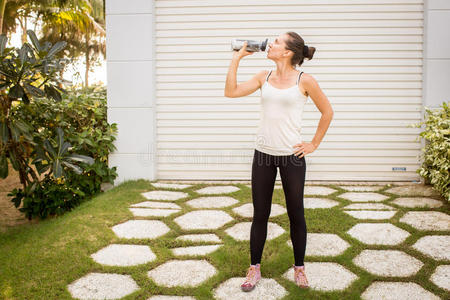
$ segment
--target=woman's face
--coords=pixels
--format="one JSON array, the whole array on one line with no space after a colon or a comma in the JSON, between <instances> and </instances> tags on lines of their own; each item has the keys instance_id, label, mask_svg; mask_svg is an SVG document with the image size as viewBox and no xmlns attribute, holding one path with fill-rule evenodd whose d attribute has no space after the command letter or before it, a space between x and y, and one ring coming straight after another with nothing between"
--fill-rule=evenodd
<instances>
[{"instance_id":1,"label":"woman's face","mask_svg":"<svg viewBox=\"0 0 450 300\"><path fill-rule=\"evenodd\" d=\"M286 52L285 46L285 42L286 34L282 34L275 38L275 40L271 43L269 43L269 49L267 53L267 57L270 58L282 58ZM284 56L284 57L288 57L286 56Z\"/></svg>"}]
</instances>

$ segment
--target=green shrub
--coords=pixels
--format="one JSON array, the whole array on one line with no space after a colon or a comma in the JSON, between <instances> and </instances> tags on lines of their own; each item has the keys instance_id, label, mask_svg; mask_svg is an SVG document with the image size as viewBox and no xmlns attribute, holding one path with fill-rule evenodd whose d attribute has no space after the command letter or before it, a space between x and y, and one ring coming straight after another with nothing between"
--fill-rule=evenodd
<instances>
[{"instance_id":1,"label":"green shrub","mask_svg":"<svg viewBox=\"0 0 450 300\"><path fill-rule=\"evenodd\" d=\"M63 179L46 174L42 186L38 186L31 195L27 196L22 189L16 189L9 195L14 196L12 200L18 208L22 199L24 207L20 211L25 212L30 220L34 215L43 218L49 215L61 214L79 204L83 198L88 198L95 195L101 191L101 184L105 182L113 183L117 176L116 167L108 168L108 155L115 149L114 142L117 131L117 123L107 124L106 88L102 86L93 86L86 89L69 89L67 94L63 94L61 101L57 102L44 98L34 101L29 104L20 104L10 110L16 120L26 122L38 130L34 134L50 139L55 136L59 127L63 130L65 139L70 143L74 152L94 158L94 162L90 164L82 162L78 163L83 170L79 173L73 172L66 172Z\"/></svg>"},{"instance_id":2,"label":"green shrub","mask_svg":"<svg viewBox=\"0 0 450 300\"><path fill-rule=\"evenodd\" d=\"M442 109L432 110L426 107L426 116L424 122L417 123L415 127L420 127L422 124L426 125L425 130L420 133L420 136L426 140L426 145L421 155L422 159L422 166L417 171L424 179L426 184L431 184L435 190L439 192L448 201L450 201L450 117L450 110L447 102L443 102Z\"/></svg>"},{"instance_id":3,"label":"green shrub","mask_svg":"<svg viewBox=\"0 0 450 300\"><path fill-rule=\"evenodd\" d=\"M67 211L71 210L78 205L84 200L86 195L77 187L72 182L67 182L62 178L54 178L50 176L46 176L36 187L33 192L28 195L25 193L23 189L14 189L9 195L14 196L12 200L17 208L23 201L23 206L18 210L24 213L27 218L30 219L37 216L43 219L53 215L60 215Z\"/></svg>"},{"instance_id":4,"label":"green shrub","mask_svg":"<svg viewBox=\"0 0 450 300\"><path fill-rule=\"evenodd\" d=\"M60 127L53 127L50 135L41 134L42 124L36 123L32 117L36 115L32 110L31 103L39 102L39 99L50 99L54 102L61 102L62 94L68 91L62 87L65 81L61 76L67 61L63 51L67 43L63 40L53 44L47 41L40 41L32 30L26 30L32 44L24 42L21 48L11 47L6 47L7 39L6 34L0 34L0 179L8 178L9 163L18 173L23 189L15 189L9 196L15 196L12 200L17 208L23 200L26 205L23 210L30 220L33 215L47 216L46 205L40 205L56 198L41 199L36 202L27 200L35 198L39 191L44 191L44 185L48 187L48 182L66 176L73 176L73 172L79 175L83 174L82 164L92 165L94 161L93 157L73 152L72 144L64 139L64 130ZM64 206L58 205L54 211L62 212ZM75 192L71 195L77 195L82 193ZM40 180L44 173L44 181ZM49 209L54 206L50 204Z\"/></svg>"}]
</instances>

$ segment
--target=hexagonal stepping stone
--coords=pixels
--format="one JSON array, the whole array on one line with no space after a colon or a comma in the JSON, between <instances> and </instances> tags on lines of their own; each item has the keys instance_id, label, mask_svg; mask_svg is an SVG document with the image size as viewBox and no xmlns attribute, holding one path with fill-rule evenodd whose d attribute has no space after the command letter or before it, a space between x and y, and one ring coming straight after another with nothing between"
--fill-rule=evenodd
<instances>
[{"instance_id":1,"label":"hexagonal stepping stone","mask_svg":"<svg viewBox=\"0 0 450 300\"><path fill-rule=\"evenodd\" d=\"M187 255L204 255L209 254L215 251L223 245L202 245L200 246L194 246L184 247L172 248L171 250L173 254L178 256Z\"/></svg>"},{"instance_id":2,"label":"hexagonal stepping stone","mask_svg":"<svg viewBox=\"0 0 450 300\"><path fill-rule=\"evenodd\" d=\"M196 300L196 298L189 296L179 296L161 295L156 295L146 299L149 300Z\"/></svg>"},{"instance_id":3,"label":"hexagonal stepping stone","mask_svg":"<svg viewBox=\"0 0 450 300\"><path fill-rule=\"evenodd\" d=\"M357 239L363 243L370 245L395 245L400 243L404 241L410 234L410 233L389 223L360 223L355 225L347 231L348 234Z\"/></svg>"},{"instance_id":4,"label":"hexagonal stepping stone","mask_svg":"<svg viewBox=\"0 0 450 300\"><path fill-rule=\"evenodd\" d=\"M222 240L215 234L188 234L186 235L182 235L176 238L175 240L184 240L196 242L198 241L213 242L222 242Z\"/></svg>"},{"instance_id":5,"label":"hexagonal stepping stone","mask_svg":"<svg viewBox=\"0 0 450 300\"><path fill-rule=\"evenodd\" d=\"M444 213L435 211L410 211L400 218L399 221L410 225L417 229L421 230L440 231L446 231L450 230L450 216Z\"/></svg>"},{"instance_id":6,"label":"hexagonal stepping stone","mask_svg":"<svg viewBox=\"0 0 450 300\"><path fill-rule=\"evenodd\" d=\"M138 245L116 244L112 244L105 247L90 256L98 263L105 265L116 266L132 266L141 264L156 260L156 255L152 251L149 246L145 245Z\"/></svg>"},{"instance_id":7,"label":"hexagonal stepping stone","mask_svg":"<svg viewBox=\"0 0 450 300\"><path fill-rule=\"evenodd\" d=\"M308 209L325 208L330 208L339 205L339 202L337 201L325 198L315 198L305 197L304 200L304 208Z\"/></svg>"},{"instance_id":8,"label":"hexagonal stepping stone","mask_svg":"<svg viewBox=\"0 0 450 300\"><path fill-rule=\"evenodd\" d=\"M288 293L284 287L279 284L274 279L262 277L255 287L251 292L245 292L241 290L240 286L244 281L246 277L233 277L221 283L218 287L213 290L214 299L227 300L240 300L244 299L249 300L273 300L280 299L286 296Z\"/></svg>"},{"instance_id":9,"label":"hexagonal stepping stone","mask_svg":"<svg viewBox=\"0 0 450 300\"><path fill-rule=\"evenodd\" d=\"M428 185L418 184L414 185L407 185L395 187L393 187L385 191L386 192L399 195L406 196L415 196L436 197L440 197L440 195L437 191L433 190L432 186Z\"/></svg>"},{"instance_id":10,"label":"hexagonal stepping stone","mask_svg":"<svg viewBox=\"0 0 450 300\"><path fill-rule=\"evenodd\" d=\"M250 236L251 226L252 222L241 222L225 230L225 232L236 240L240 241L249 240L250 240ZM274 239L284 233L285 231L282 227L277 224L272 222L268 222L267 232L267 236L266 240L270 240Z\"/></svg>"},{"instance_id":11,"label":"hexagonal stepping stone","mask_svg":"<svg viewBox=\"0 0 450 300\"><path fill-rule=\"evenodd\" d=\"M390 198L386 196L378 193L372 192L347 192L340 195L338 196L341 198L354 202L380 202Z\"/></svg>"},{"instance_id":12,"label":"hexagonal stepping stone","mask_svg":"<svg viewBox=\"0 0 450 300\"><path fill-rule=\"evenodd\" d=\"M183 184L169 183L165 183L155 182L150 184L154 186L154 187L161 188L178 189L183 189L193 186L189 184Z\"/></svg>"},{"instance_id":13,"label":"hexagonal stepping stone","mask_svg":"<svg viewBox=\"0 0 450 300\"><path fill-rule=\"evenodd\" d=\"M180 209L164 209L154 208L156 209L150 208L129 208L129 209L133 214L135 216L147 217L148 216L168 216L172 214L176 213L180 211Z\"/></svg>"},{"instance_id":14,"label":"hexagonal stepping stone","mask_svg":"<svg viewBox=\"0 0 450 300\"><path fill-rule=\"evenodd\" d=\"M363 192L376 191L380 190L383 186L383 185L342 185L338 187L348 191L359 192Z\"/></svg>"},{"instance_id":15,"label":"hexagonal stepping stone","mask_svg":"<svg viewBox=\"0 0 450 300\"><path fill-rule=\"evenodd\" d=\"M350 245L349 243L338 236L339 235L328 233L311 233L307 232L307 239L305 255L308 256L335 256L339 255L345 251ZM288 240L287 243L289 247L293 248L292 240Z\"/></svg>"},{"instance_id":16,"label":"hexagonal stepping stone","mask_svg":"<svg viewBox=\"0 0 450 300\"><path fill-rule=\"evenodd\" d=\"M316 290L324 291L345 290L354 281L358 279L358 276L352 272L348 270L341 265L337 263L331 262L304 262L305 272L309 282L310 288ZM283 275L283 277L295 283L294 278L294 270L291 266Z\"/></svg>"},{"instance_id":17,"label":"hexagonal stepping stone","mask_svg":"<svg viewBox=\"0 0 450 300\"><path fill-rule=\"evenodd\" d=\"M337 190L328 187L320 186L314 186L306 185L304 188L304 195L329 195L337 191Z\"/></svg>"},{"instance_id":18,"label":"hexagonal stepping stone","mask_svg":"<svg viewBox=\"0 0 450 300\"><path fill-rule=\"evenodd\" d=\"M358 219L378 219L376 220L384 219L388 219L393 217L396 213L396 211L384 211L364 210L359 210L355 211L348 210L344 210L344 212Z\"/></svg>"},{"instance_id":19,"label":"hexagonal stepping stone","mask_svg":"<svg viewBox=\"0 0 450 300\"><path fill-rule=\"evenodd\" d=\"M390 206L386 205L382 203L353 203L343 207L343 209L352 210L350 209L357 210L396 210L396 209Z\"/></svg>"},{"instance_id":20,"label":"hexagonal stepping stone","mask_svg":"<svg viewBox=\"0 0 450 300\"><path fill-rule=\"evenodd\" d=\"M156 200L171 201L180 199L185 198L189 196L189 194L184 192L170 191L158 190L154 190L156 191L152 191L141 193L141 195L150 200Z\"/></svg>"},{"instance_id":21,"label":"hexagonal stepping stone","mask_svg":"<svg viewBox=\"0 0 450 300\"><path fill-rule=\"evenodd\" d=\"M411 282L385 282L375 281L361 294L361 298L365 300L377 300L381 299L386 300L398 300L402 299L407 300L439 300L440 298L428 291L423 288L419 285L415 283Z\"/></svg>"},{"instance_id":22,"label":"hexagonal stepping stone","mask_svg":"<svg viewBox=\"0 0 450 300\"><path fill-rule=\"evenodd\" d=\"M425 236L416 241L416 243L412 245L413 248L437 260L450 260L450 235L433 235L431 236Z\"/></svg>"},{"instance_id":23,"label":"hexagonal stepping stone","mask_svg":"<svg viewBox=\"0 0 450 300\"><path fill-rule=\"evenodd\" d=\"M161 221L157 220L130 220L123 223L113 226L112 229L117 236L123 238L146 238L151 239L159 237L165 234L170 231L169 227Z\"/></svg>"},{"instance_id":24,"label":"hexagonal stepping stone","mask_svg":"<svg viewBox=\"0 0 450 300\"><path fill-rule=\"evenodd\" d=\"M139 290L139 287L130 275L113 274L103 273L89 273L68 285L68 289L73 298L84 299L116 299L121 298Z\"/></svg>"},{"instance_id":25,"label":"hexagonal stepping stone","mask_svg":"<svg viewBox=\"0 0 450 300\"><path fill-rule=\"evenodd\" d=\"M176 209L180 209L182 208L178 205L174 203L166 202L148 201L144 201L142 202L130 205L130 207L138 207L157 208L163 208L170 209L168 208Z\"/></svg>"},{"instance_id":26,"label":"hexagonal stepping stone","mask_svg":"<svg viewBox=\"0 0 450 300\"><path fill-rule=\"evenodd\" d=\"M174 219L174 220L181 228L185 230L198 229L217 229L221 227L227 223L232 221L233 219L230 215L223 211L219 210L200 210L187 213Z\"/></svg>"},{"instance_id":27,"label":"hexagonal stepping stone","mask_svg":"<svg viewBox=\"0 0 450 300\"><path fill-rule=\"evenodd\" d=\"M219 194L232 193L237 191L240 190L238 187L230 185L226 186L210 186L194 191L200 194Z\"/></svg>"},{"instance_id":28,"label":"hexagonal stepping stone","mask_svg":"<svg viewBox=\"0 0 450 300\"><path fill-rule=\"evenodd\" d=\"M412 208L419 207L435 208L443 205L442 201L436 200L431 198L421 197L400 197L402 198L398 198L391 202L400 206Z\"/></svg>"},{"instance_id":29,"label":"hexagonal stepping stone","mask_svg":"<svg viewBox=\"0 0 450 300\"><path fill-rule=\"evenodd\" d=\"M357 256L352 260L354 263L374 275L390 277L407 277L416 274L421 269L424 264L419 260L401 251L395 250L373 250L365 249Z\"/></svg>"},{"instance_id":30,"label":"hexagonal stepping stone","mask_svg":"<svg viewBox=\"0 0 450 300\"><path fill-rule=\"evenodd\" d=\"M253 208L253 204L251 203L247 203L243 205L232 209L235 213L241 216L246 217L253 217L254 210ZM272 204L270 213L269 218L278 216L287 213L287 212L286 208L278 204Z\"/></svg>"},{"instance_id":31,"label":"hexagonal stepping stone","mask_svg":"<svg viewBox=\"0 0 450 300\"><path fill-rule=\"evenodd\" d=\"M231 197L225 196L220 196L218 197L202 197L193 199L186 202L189 206L196 208L216 208L227 207L235 204L239 202L238 200Z\"/></svg>"},{"instance_id":32,"label":"hexagonal stepping stone","mask_svg":"<svg viewBox=\"0 0 450 300\"><path fill-rule=\"evenodd\" d=\"M441 265L436 268L435 272L431 275L430 280L435 284L441 288L446 289L444 290L450 291L450 265Z\"/></svg>"},{"instance_id":33,"label":"hexagonal stepping stone","mask_svg":"<svg viewBox=\"0 0 450 300\"><path fill-rule=\"evenodd\" d=\"M206 260L171 260L147 272L147 274L157 285L169 287L181 286L182 287L193 287L197 286L218 273L217 269Z\"/></svg>"}]
</instances>

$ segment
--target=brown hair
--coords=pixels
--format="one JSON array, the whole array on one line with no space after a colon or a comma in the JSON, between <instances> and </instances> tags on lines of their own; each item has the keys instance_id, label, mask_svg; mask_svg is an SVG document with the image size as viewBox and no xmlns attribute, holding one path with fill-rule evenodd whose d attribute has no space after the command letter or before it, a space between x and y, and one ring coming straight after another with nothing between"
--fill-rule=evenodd
<instances>
[{"instance_id":1,"label":"brown hair","mask_svg":"<svg viewBox=\"0 0 450 300\"><path fill-rule=\"evenodd\" d=\"M291 60L291 63L294 68L298 65L301 66L304 60L304 58L308 58L308 60L311 60L316 50L316 48L311 46L308 46L308 51L304 55L304 51L305 43L302 37L295 32L290 31L285 33L290 37L285 41L286 45L286 49L294 52L294 55Z\"/></svg>"}]
</instances>

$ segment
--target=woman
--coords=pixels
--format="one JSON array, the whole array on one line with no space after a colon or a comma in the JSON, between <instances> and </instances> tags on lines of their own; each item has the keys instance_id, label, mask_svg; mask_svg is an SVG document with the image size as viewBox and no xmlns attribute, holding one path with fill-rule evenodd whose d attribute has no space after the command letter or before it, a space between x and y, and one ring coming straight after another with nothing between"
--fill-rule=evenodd
<instances>
[{"instance_id":1,"label":"woman","mask_svg":"<svg viewBox=\"0 0 450 300\"><path fill-rule=\"evenodd\" d=\"M262 109L261 114L261 121L258 129L252 166L252 198L254 211L250 235L250 241L251 263L247 271L247 277L240 287L244 291L251 291L261 278L260 263L263 250L267 235L267 225L270 213L273 192L278 166L286 201L286 205L290 223L290 236L292 241L295 260L294 266L294 280L299 287L308 288L309 284L306 276L304 263L307 235L303 201L306 167L305 156L315 151L326 133L334 113L328 100L316 81L312 76L296 70L296 65L301 66L305 58L312 59L316 48L306 46L303 39L296 32L287 32L277 37L274 42L268 45L267 58L276 63L276 70L267 71L263 70L244 83L237 84L236 79L237 70L240 59L253 53L246 50L247 42L239 51L235 51L228 72L224 96L233 98L247 96L260 88ZM301 134L301 121L304 105L309 95L322 114L316 133L311 142L303 142Z\"/></svg>"}]
</instances>

